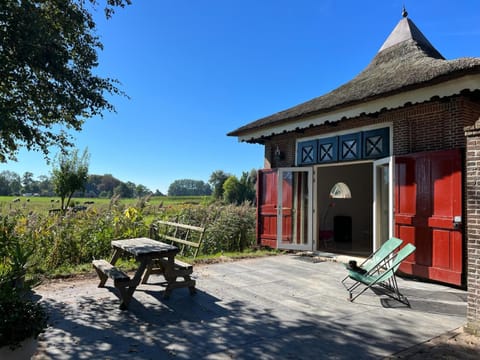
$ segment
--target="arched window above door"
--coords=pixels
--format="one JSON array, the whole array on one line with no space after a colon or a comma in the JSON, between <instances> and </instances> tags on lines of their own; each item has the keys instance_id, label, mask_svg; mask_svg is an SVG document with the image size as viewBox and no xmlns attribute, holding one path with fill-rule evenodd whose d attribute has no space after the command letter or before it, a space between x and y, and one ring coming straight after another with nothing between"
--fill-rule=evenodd
<instances>
[{"instance_id":1,"label":"arched window above door","mask_svg":"<svg viewBox=\"0 0 480 360\"><path fill-rule=\"evenodd\" d=\"M349 188L346 184L342 182L339 182L334 185L330 191L330 195L329 193L330 198L343 199L349 199L352 197L351 192Z\"/></svg>"}]
</instances>

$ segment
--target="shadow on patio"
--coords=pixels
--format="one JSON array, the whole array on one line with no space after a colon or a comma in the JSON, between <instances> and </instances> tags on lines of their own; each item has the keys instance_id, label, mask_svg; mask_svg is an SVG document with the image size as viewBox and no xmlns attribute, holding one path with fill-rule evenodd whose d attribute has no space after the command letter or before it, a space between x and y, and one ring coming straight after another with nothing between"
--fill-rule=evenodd
<instances>
[{"instance_id":1,"label":"shadow on patio","mask_svg":"<svg viewBox=\"0 0 480 360\"><path fill-rule=\"evenodd\" d=\"M146 359L196 359L201 358L222 359L227 358L250 359L291 359L320 358L361 359L386 357L463 325L465 321L466 293L458 289L401 279L400 286L411 302L411 308L385 300L368 291L352 304L346 300L347 295L340 282L344 274L344 265L332 262L308 263L290 255L195 267L198 293L191 297L186 289L175 290L169 300L164 300L154 277L151 284L139 286L128 311L119 311L114 287L98 289L96 279L37 289L36 293L49 308L51 326L41 338L40 348L34 359L85 359L89 358Z\"/></svg>"}]
</instances>

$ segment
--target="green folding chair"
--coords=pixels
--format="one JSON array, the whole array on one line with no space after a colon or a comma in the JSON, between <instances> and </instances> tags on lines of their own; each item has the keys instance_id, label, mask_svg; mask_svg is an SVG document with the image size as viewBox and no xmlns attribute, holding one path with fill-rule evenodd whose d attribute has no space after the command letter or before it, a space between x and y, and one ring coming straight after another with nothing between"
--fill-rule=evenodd
<instances>
[{"instance_id":1,"label":"green folding chair","mask_svg":"<svg viewBox=\"0 0 480 360\"><path fill-rule=\"evenodd\" d=\"M351 279L356 282L352 286L348 287L344 285L347 289L349 293L349 300L352 302L367 290L374 287L379 289L384 294L408 306L410 306L407 298L400 293L396 279L395 274L403 260L404 260L416 250L415 246L411 244L407 244L398 251L395 257L385 269L385 264L380 264L370 269L370 271L362 275L360 272L350 270L348 276ZM354 291L362 285L365 286L358 293L354 295Z\"/></svg>"},{"instance_id":2,"label":"green folding chair","mask_svg":"<svg viewBox=\"0 0 480 360\"><path fill-rule=\"evenodd\" d=\"M369 273L373 268L377 268L381 264L385 267L389 261L393 256L396 249L398 249L403 242L400 238L393 237L388 240L378 249L373 253L358 266L359 270L363 273ZM343 285L348 288L345 283L350 277L347 275L342 281Z\"/></svg>"}]
</instances>

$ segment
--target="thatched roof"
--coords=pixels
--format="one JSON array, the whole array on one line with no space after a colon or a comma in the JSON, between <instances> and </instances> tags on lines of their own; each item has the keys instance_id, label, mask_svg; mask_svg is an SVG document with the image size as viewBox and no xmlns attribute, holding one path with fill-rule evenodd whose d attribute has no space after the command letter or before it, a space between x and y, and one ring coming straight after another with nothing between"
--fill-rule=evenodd
<instances>
[{"instance_id":1,"label":"thatched roof","mask_svg":"<svg viewBox=\"0 0 480 360\"><path fill-rule=\"evenodd\" d=\"M229 133L228 136L248 136L249 133L291 122L308 117L331 112L349 106L362 103L415 89L429 86L472 73L480 74L480 58L461 58L453 60L446 60L430 43L421 32L409 18L403 17L395 28L366 69L349 82L326 94L301 104L250 123Z\"/></svg>"}]
</instances>

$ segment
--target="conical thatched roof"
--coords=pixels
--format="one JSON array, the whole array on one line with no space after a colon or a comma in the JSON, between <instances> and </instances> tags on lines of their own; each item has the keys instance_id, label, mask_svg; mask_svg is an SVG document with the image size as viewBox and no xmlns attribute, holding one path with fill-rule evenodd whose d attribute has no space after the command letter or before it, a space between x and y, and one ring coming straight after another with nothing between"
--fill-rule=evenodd
<instances>
[{"instance_id":1,"label":"conical thatched roof","mask_svg":"<svg viewBox=\"0 0 480 360\"><path fill-rule=\"evenodd\" d=\"M228 134L230 136L245 136L252 132L291 122L308 117L331 112L349 106L436 84L472 73L480 74L480 58L461 58L453 60L446 60L430 43L410 19L405 16L397 25L366 69L349 82L326 94L296 106L250 123Z\"/></svg>"}]
</instances>

